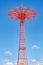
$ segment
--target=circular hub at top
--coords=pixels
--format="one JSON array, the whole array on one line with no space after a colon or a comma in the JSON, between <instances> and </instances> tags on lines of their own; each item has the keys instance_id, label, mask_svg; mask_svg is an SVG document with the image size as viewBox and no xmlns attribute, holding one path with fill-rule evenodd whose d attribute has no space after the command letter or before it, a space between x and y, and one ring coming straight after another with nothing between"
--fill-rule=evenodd
<instances>
[{"instance_id":1,"label":"circular hub at top","mask_svg":"<svg viewBox=\"0 0 43 65\"><path fill-rule=\"evenodd\" d=\"M25 20L26 19L30 19L36 16L36 11L30 8L26 8L20 7L21 8L16 9L18 8L14 8L10 10L9 9L8 16L12 17L10 18L15 18L20 20L21 22Z\"/></svg>"}]
</instances>

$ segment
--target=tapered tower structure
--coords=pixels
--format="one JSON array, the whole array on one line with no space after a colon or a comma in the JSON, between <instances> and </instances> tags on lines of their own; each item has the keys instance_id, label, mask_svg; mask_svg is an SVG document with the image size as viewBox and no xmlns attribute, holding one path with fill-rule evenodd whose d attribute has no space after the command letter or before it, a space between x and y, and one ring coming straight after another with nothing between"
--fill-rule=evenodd
<instances>
[{"instance_id":1,"label":"tapered tower structure","mask_svg":"<svg viewBox=\"0 0 43 65\"><path fill-rule=\"evenodd\" d=\"M19 43L18 52L18 56L17 65L28 65L28 61L26 51L26 44L25 39L24 26L24 20L26 19L30 19L34 17L35 17L36 13L33 9L29 8L25 8L21 7L20 8L16 9L18 8L14 8L10 10L9 9L8 16L10 16L12 18L16 18L18 20L19 18L20 22L20 32Z\"/></svg>"}]
</instances>

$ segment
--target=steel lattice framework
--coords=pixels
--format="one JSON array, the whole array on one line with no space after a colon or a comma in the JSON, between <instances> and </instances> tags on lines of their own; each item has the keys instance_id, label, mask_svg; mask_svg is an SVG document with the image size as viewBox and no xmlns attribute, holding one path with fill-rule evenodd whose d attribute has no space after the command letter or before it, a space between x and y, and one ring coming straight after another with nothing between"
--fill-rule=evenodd
<instances>
[{"instance_id":1,"label":"steel lattice framework","mask_svg":"<svg viewBox=\"0 0 43 65\"><path fill-rule=\"evenodd\" d=\"M36 16L36 12L32 9L30 8L26 8L20 7L17 9L18 8L14 8L8 11L8 16L12 17L10 18L16 18L14 19L20 20L20 33L19 42L18 55L17 65L28 65L28 61L26 51L26 43L25 39L24 26L24 20L26 19L30 19Z\"/></svg>"}]
</instances>

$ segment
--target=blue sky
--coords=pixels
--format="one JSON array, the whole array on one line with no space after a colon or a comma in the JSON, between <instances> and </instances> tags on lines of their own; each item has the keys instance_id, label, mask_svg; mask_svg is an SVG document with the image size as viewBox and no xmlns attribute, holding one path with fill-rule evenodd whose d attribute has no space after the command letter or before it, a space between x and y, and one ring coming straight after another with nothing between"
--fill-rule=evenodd
<instances>
[{"instance_id":1,"label":"blue sky","mask_svg":"<svg viewBox=\"0 0 43 65\"><path fill-rule=\"evenodd\" d=\"M0 63L4 63L6 62L2 60L7 59L11 62L15 62L17 60L18 50L18 44L19 38L20 24L19 19L18 21L14 19L12 19L9 17L8 16L8 10L12 9L13 8L22 6L27 7L29 7L35 10L36 10L37 15L36 16L36 17L30 20L26 20L25 23L25 27L26 41L27 52L28 58L29 61L33 59L36 59L39 63L40 61L41 56L43 56L43 0L0 0Z\"/></svg>"}]
</instances>

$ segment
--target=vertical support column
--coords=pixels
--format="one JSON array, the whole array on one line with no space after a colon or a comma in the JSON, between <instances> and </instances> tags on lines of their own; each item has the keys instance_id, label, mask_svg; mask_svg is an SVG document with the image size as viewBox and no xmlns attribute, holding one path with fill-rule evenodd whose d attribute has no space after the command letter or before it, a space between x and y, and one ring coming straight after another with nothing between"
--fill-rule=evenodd
<instances>
[{"instance_id":1,"label":"vertical support column","mask_svg":"<svg viewBox=\"0 0 43 65\"><path fill-rule=\"evenodd\" d=\"M24 31L24 22L20 22L20 34L19 43L18 56L18 60L17 65L28 65L27 59L26 48L25 36Z\"/></svg>"}]
</instances>

